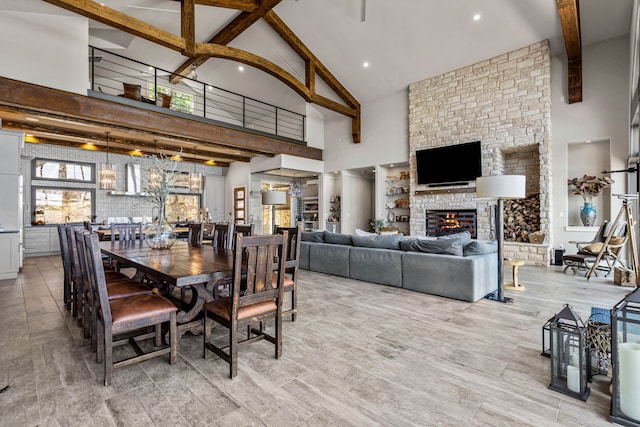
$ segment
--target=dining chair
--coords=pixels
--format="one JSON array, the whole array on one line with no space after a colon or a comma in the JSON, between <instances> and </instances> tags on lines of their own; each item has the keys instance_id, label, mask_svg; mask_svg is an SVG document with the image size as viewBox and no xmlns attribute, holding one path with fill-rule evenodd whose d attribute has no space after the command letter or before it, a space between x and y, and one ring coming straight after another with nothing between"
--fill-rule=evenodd
<instances>
[{"instance_id":1,"label":"dining chair","mask_svg":"<svg viewBox=\"0 0 640 427\"><path fill-rule=\"evenodd\" d=\"M83 236L89 232L81 230L75 230L73 238L75 239L77 255L79 266L83 292L82 320L83 332L85 338L92 337L92 351L96 351L95 333L97 302L89 284L89 280L90 271L88 265L86 243ZM133 280L127 276L119 272L112 270L105 270L103 262L103 268L105 280L107 288L107 293L110 300L120 298L138 295L144 295L152 293L151 289L144 284Z\"/></svg>"},{"instance_id":2,"label":"dining chair","mask_svg":"<svg viewBox=\"0 0 640 427\"><path fill-rule=\"evenodd\" d=\"M232 240L231 241L232 245L232 249L234 249L236 235L238 234L242 234L245 236L251 236L253 233L253 224L236 224L233 228Z\"/></svg>"},{"instance_id":3,"label":"dining chair","mask_svg":"<svg viewBox=\"0 0 640 427\"><path fill-rule=\"evenodd\" d=\"M283 311L283 314L291 314L292 318L292 321L296 321L297 313L297 278L299 265L300 245L302 229L302 224L297 227L285 227L275 226L275 234L282 234L285 230L288 234L288 240L286 262L286 273L284 285L284 292L291 292L291 309Z\"/></svg>"},{"instance_id":4,"label":"dining chair","mask_svg":"<svg viewBox=\"0 0 640 427\"><path fill-rule=\"evenodd\" d=\"M190 223L189 228L187 241L190 247L198 247L202 245L203 241L203 234L204 232L203 223Z\"/></svg>"},{"instance_id":5,"label":"dining chair","mask_svg":"<svg viewBox=\"0 0 640 427\"><path fill-rule=\"evenodd\" d=\"M89 281L92 291L97 297L97 301L100 308L96 313L97 361L104 363L104 385L111 385L114 368L125 366L169 353L169 364L174 364L177 359L177 334L176 315L177 309L170 301L163 297L155 294L139 295L109 300L100 253L99 240L97 234L85 234L84 238L87 251L87 265L89 272ZM113 346L130 344L137 355L118 361L113 361ZM139 345L138 341L155 337L155 349L144 353ZM162 346L162 323L169 323L169 345ZM133 333L137 331L144 331L140 334L117 340L119 334ZM154 327L154 332L147 333L147 327Z\"/></svg>"},{"instance_id":6,"label":"dining chair","mask_svg":"<svg viewBox=\"0 0 640 427\"><path fill-rule=\"evenodd\" d=\"M72 305L72 282L71 261L69 255L68 240L66 229L69 225L59 224L57 226L63 270L63 300L66 310L70 312Z\"/></svg>"},{"instance_id":7,"label":"dining chair","mask_svg":"<svg viewBox=\"0 0 640 427\"><path fill-rule=\"evenodd\" d=\"M275 345L275 358L280 359L282 352L282 302L286 260L288 234L285 230L282 235L246 236L237 233L236 238L233 265L233 277L229 296L206 303L203 309L203 318L204 340L203 357L207 358L207 350L211 351L227 362L230 368L230 379L237 376L238 345L259 340L264 338ZM211 319L229 330L228 346L220 347L208 340L207 319ZM272 335L265 333L264 322L275 318L275 329ZM239 342L239 329L247 325L247 338ZM259 323L259 330L251 326ZM276 258L278 262L274 265Z\"/></svg>"},{"instance_id":8,"label":"dining chair","mask_svg":"<svg viewBox=\"0 0 640 427\"><path fill-rule=\"evenodd\" d=\"M218 248L225 249L229 248L229 223L215 223L213 230L213 236L212 243L213 247Z\"/></svg>"},{"instance_id":9,"label":"dining chair","mask_svg":"<svg viewBox=\"0 0 640 427\"><path fill-rule=\"evenodd\" d=\"M111 242L120 241L127 241L141 239L145 238L142 232L142 223L111 223Z\"/></svg>"}]
</instances>

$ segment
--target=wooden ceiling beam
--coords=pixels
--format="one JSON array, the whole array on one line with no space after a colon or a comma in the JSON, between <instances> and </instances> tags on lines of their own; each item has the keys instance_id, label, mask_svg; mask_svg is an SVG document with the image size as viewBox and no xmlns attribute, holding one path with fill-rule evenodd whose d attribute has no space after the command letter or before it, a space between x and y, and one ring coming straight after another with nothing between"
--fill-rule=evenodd
<instances>
[{"instance_id":1,"label":"wooden ceiling beam","mask_svg":"<svg viewBox=\"0 0 640 427\"><path fill-rule=\"evenodd\" d=\"M309 88L316 99L321 99L315 93L315 82L310 81L316 74L350 107L356 112L355 116L348 114L352 119L352 138L354 143L359 143L361 140L361 135L360 104L327 68L282 20L272 9L263 18L279 36L305 61L305 84ZM338 103L334 103L332 107L326 105L322 105L332 110L345 114L338 109ZM324 100L329 101L325 97Z\"/></svg>"},{"instance_id":2,"label":"wooden ceiling beam","mask_svg":"<svg viewBox=\"0 0 640 427\"><path fill-rule=\"evenodd\" d=\"M582 102L582 60L581 37L579 7L579 0L556 0L557 9L559 14L567 55L568 67L568 90L569 104L573 103Z\"/></svg>"},{"instance_id":3,"label":"wooden ceiling beam","mask_svg":"<svg viewBox=\"0 0 640 427\"><path fill-rule=\"evenodd\" d=\"M193 56L195 53L195 7L194 0L183 0L181 3L181 34L184 41L185 49L184 53L189 56Z\"/></svg>"},{"instance_id":4,"label":"wooden ceiling beam","mask_svg":"<svg viewBox=\"0 0 640 427\"><path fill-rule=\"evenodd\" d=\"M185 49L184 39L174 34L151 25L147 23L91 0L44 0L46 2L118 29L157 44L182 53Z\"/></svg>"},{"instance_id":5,"label":"wooden ceiling beam","mask_svg":"<svg viewBox=\"0 0 640 427\"><path fill-rule=\"evenodd\" d=\"M263 0L257 8L251 12L242 12L221 30L212 37L208 42L212 44L226 45L233 40L283 0ZM207 61L208 57L202 56L189 55L191 57L177 67L170 77L170 82L175 84L182 80L183 76L195 69Z\"/></svg>"},{"instance_id":6,"label":"wooden ceiling beam","mask_svg":"<svg viewBox=\"0 0 640 427\"><path fill-rule=\"evenodd\" d=\"M218 7L244 11L251 12L258 8L258 0L194 0L195 4L198 5ZM177 1L183 1L181 0L174 0Z\"/></svg>"},{"instance_id":7,"label":"wooden ceiling beam","mask_svg":"<svg viewBox=\"0 0 640 427\"><path fill-rule=\"evenodd\" d=\"M16 111L27 111L33 114L55 115L70 120L81 121L98 126L115 127L133 132L142 132L168 138L185 138L196 143L217 144L229 150L244 151L264 155L285 154L317 160L322 160L322 150L304 145L285 141L276 137L271 137L194 120L135 107L115 102L90 97L6 78L0 76L0 109L12 109Z\"/></svg>"},{"instance_id":8,"label":"wooden ceiling beam","mask_svg":"<svg viewBox=\"0 0 640 427\"><path fill-rule=\"evenodd\" d=\"M250 160L253 155L235 155L226 153L218 150L230 151L228 147L224 147L217 144L206 144L200 141L175 139L175 137L171 141L161 140L157 143L134 138L120 137L111 132L110 141L110 148L120 146L129 148L122 148L123 152L129 153L133 150L137 149L147 153L152 153L156 150L167 151L178 151L184 146L191 146L195 145L206 146L206 150L202 149L197 150L189 149L189 154L193 154L199 157L223 159L227 162L237 161L246 162ZM56 141L64 141L64 144L60 143L56 145L63 145L72 147L81 148L89 143L93 144L96 151L105 151L105 136L103 132L73 130L59 126L43 125L33 122L26 122L3 119L3 128L30 133L40 142Z\"/></svg>"},{"instance_id":9,"label":"wooden ceiling beam","mask_svg":"<svg viewBox=\"0 0 640 427\"><path fill-rule=\"evenodd\" d=\"M315 66L317 75L348 105L354 108L359 108L359 103L337 79L311 51L284 22L275 12L269 11L263 18L279 36L304 60L311 60Z\"/></svg>"}]
</instances>

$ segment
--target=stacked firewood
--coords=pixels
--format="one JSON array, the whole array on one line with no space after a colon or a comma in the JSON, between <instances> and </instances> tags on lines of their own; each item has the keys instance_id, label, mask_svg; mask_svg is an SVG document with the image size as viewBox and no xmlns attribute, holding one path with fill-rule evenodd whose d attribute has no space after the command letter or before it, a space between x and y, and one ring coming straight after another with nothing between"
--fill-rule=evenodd
<instances>
[{"instance_id":1,"label":"stacked firewood","mask_svg":"<svg viewBox=\"0 0 640 427\"><path fill-rule=\"evenodd\" d=\"M524 199L508 200L504 201L504 237L506 241L526 242L530 242L529 235L533 233L539 234L540 226L540 201L539 194L533 194Z\"/></svg>"}]
</instances>

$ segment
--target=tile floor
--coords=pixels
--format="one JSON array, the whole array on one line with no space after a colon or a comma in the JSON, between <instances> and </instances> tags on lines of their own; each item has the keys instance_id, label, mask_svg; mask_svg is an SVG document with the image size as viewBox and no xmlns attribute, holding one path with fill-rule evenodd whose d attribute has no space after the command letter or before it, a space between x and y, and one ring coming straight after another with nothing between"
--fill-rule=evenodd
<instances>
[{"instance_id":1,"label":"tile floor","mask_svg":"<svg viewBox=\"0 0 640 427\"><path fill-rule=\"evenodd\" d=\"M586 319L592 306L610 307L630 290L613 285L611 279L563 275L559 267L521 267L521 280L526 286L525 292L506 292L516 300L512 305L483 300L473 304L306 271L300 272L299 321L284 321L283 358L273 359L273 345L263 341L241 348L239 376L230 381L226 364L214 356L202 359L202 336L185 335L180 342L178 363L170 366L164 357L116 370L112 386L102 386L102 371L81 332L62 304L62 274L59 256L27 258L19 279L0 281L0 389L8 385L9 389L0 395L0 426L112 426L170 425L175 426L318 426L533 425L608 425L609 402L607 377L596 376L586 403L549 390L549 360L540 356L541 325L568 302Z\"/></svg>"}]
</instances>

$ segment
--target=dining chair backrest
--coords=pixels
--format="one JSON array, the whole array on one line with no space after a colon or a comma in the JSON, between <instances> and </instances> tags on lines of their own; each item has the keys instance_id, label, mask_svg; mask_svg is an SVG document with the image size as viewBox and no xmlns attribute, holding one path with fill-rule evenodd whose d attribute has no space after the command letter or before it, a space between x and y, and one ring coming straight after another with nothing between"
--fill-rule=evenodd
<instances>
[{"instance_id":1,"label":"dining chair backrest","mask_svg":"<svg viewBox=\"0 0 640 427\"><path fill-rule=\"evenodd\" d=\"M203 239L203 233L204 229L203 227L203 223L190 223L189 226L188 238L187 239L189 246L194 247L198 247L202 245Z\"/></svg>"},{"instance_id":2,"label":"dining chair backrest","mask_svg":"<svg viewBox=\"0 0 640 427\"><path fill-rule=\"evenodd\" d=\"M91 291L90 286L89 270L88 269L87 261L86 244L84 239L84 235L90 233L85 230L75 230L73 234L73 238L75 241L75 246L77 254L79 271L79 276L83 283L85 287L83 289L84 293Z\"/></svg>"},{"instance_id":3,"label":"dining chair backrest","mask_svg":"<svg viewBox=\"0 0 640 427\"><path fill-rule=\"evenodd\" d=\"M284 276L286 261L284 255L287 249L288 234L285 230L282 235L269 235L247 236L237 233L236 238L234 257L233 278L230 292L231 302L231 318L237 317L237 312L240 307L274 299L278 302L282 301ZM278 304L278 311L282 309L282 304ZM279 260L276 266L274 260Z\"/></svg>"},{"instance_id":4,"label":"dining chair backrest","mask_svg":"<svg viewBox=\"0 0 640 427\"><path fill-rule=\"evenodd\" d=\"M66 230L68 226L64 224L58 224L57 226L60 248L63 270L63 292L64 302L68 310L70 308L71 294L71 282L72 278L71 265L71 261L69 255L68 238Z\"/></svg>"},{"instance_id":5,"label":"dining chair backrest","mask_svg":"<svg viewBox=\"0 0 640 427\"><path fill-rule=\"evenodd\" d=\"M126 241L135 240L139 238L142 239L143 238L142 229L142 223L111 223L111 241L113 242L117 240L120 241Z\"/></svg>"},{"instance_id":6,"label":"dining chair backrest","mask_svg":"<svg viewBox=\"0 0 640 427\"><path fill-rule=\"evenodd\" d=\"M84 233L79 237L84 239L84 246L89 288L100 308L99 312L102 318L107 322L111 322L111 314L107 290L105 274L100 251L98 235L94 233Z\"/></svg>"},{"instance_id":7,"label":"dining chair backrest","mask_svg":"<svg viewBox=\"0 0 640 427\"><path fill-rule=\"evenodd\" d=\"M229 246L228 242L229 242L229 223L216 223L214 226L212 243L214 247L223 249L227 249Z\"/></svg>"},{"instance_id":8,"label":"dining chair backrest","mask_svg":"<svg viewBox=\"0 0 640 427\"><path fill-rule=\"evenodd\" d=\"M233 230L232 245L232 249L235 249L235 243L237 234L241 234L245 236L251 236L253 233L253 224L235 224Z\"/></svg>"},{"instance_id":9,"label":"dining chair backrest","mask_svg":"<svg viewBox=\"0 0 640 427\"><path fill-rule=\"evenodd\" d=\"M275 226L275 234L281 234L285 231L289 232L288 233L288 238L287 265L287 270L292 273L291 269L295 267L295 273L297 273L298 266L298 262L300 251L300 245L302 229L302 226L294 227L285 227Z\"/></svg>"}]
</instances>

